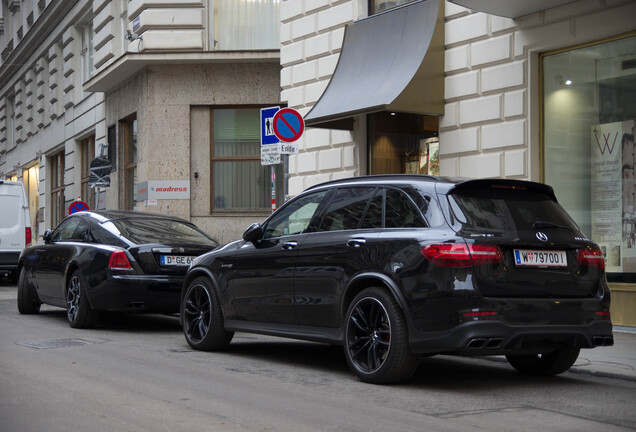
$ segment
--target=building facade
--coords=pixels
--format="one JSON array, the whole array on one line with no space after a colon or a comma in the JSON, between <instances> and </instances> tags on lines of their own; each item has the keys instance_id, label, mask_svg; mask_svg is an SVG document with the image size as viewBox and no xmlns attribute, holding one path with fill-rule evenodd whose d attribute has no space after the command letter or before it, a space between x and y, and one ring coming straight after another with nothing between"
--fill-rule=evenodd
<instances>
[{"instance_id":1,"label":"building facade","mask_svg":"<svg viewBox=\"0 0 636 432\"><path fill-rule=\"evenodd\" d=\"M528 1L453 0L397 1L379 0L290 0L281 2L281 99L304 114L308 126L297 154L289 159L291 195L317 182L343 177L390 172L413 172L465 177L494 177L531 180L552 184L560 201L587 235L599 243L607 253L608 277L614 298L612 316L615 324L636 325L636 244L634 234L634 157L636 61L636 3L632 0L580 0ZM399 72L412 67L403 60L404 45L421 64L405 76ZM410 27L435 27L444 40L439 48L433 33ZM442 63L442 76L431 74L424 80L418 79L423 70L433 71ZM398 88L388 97L376 97L376 88ZM349 103L348 88L360 95L360 104ZM443 89L441 109L430 87ZM405 94L419 98L420 106L404 103ZM392 42L398 27L402 35ZM371 52L369 62L361 52ZM424 44L428 54L420 54ZM436 22L431 15L442 15ZM420 31L414 39L408 35ZM418 17L413 24L408 17ZM351 64L366 65L357 69Z\"/></svg>"},{"instance_id":2,"label":"building facade","mask_svg":"<svg viewBox=\"0 0 636 432\"><path fill-rule=\"evenodd\" d=\"M272 185L270 169L260 165L259 108L279 105L279 23L278 0L255 2L244 0L146 1L136 0L1 0L0 21L0 177L24 180L28 191L34 230L40 236L67 215L70 204L79 198L93 208L123 208L166 213L190 219L221 242L237 238L250 223L271 213ZM90 163L99 156L112 167L107 185L91 188ZM280 166L277 192L282 197L282 170Z\"/></svg>"},{"instance_id":3,"label":"building facade","mask_svg":"<svg viewBox=\"0 0 636 432\"><path fill-rule=\"evenodd\" d=\"M636 325L636 259L635 136L636 105L636 1L632 0L327 0L31 0L0 0L0 177L23 180L27 188L36 235L55 225L78 197L94 208L125 208L174 214L191 220L224 243L239 237L247 225L270 214L272 198L279 202L318 182L358 175L401 172L450 176L525 179L548 183L585 233L604 247L614 299L612 317L616 324ZM287 105L303 114L307 127L298 143L299 151L272 169L260 162L260 108ZM108 186L91 187L90 164L97 157L111 167Z\"/></svg>"}]
</instances>

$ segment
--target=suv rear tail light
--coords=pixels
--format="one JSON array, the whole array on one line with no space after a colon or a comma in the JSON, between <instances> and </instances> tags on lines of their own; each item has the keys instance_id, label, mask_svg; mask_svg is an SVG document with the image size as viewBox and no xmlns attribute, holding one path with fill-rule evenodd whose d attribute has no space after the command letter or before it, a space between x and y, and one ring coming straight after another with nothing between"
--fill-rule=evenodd
<instances>
[{"instance_id":1,"label":"suv rear tail light","mask_svg":"<svg viewBox=\"0 0 636 432\"><path fill-rule=\"evenodd\" d=\"M110 257L109 264L109 269L132 269L129 259L124 251L119 250L112 253Z\"/></svg>"},{"instance_id":2,"label":"suv rear tail light","mask_svg":"<svg viewBox=\"0 0 636 432\"><path fill-rule=\"evenodd\" d=\"M25 246L29 246L31 244L32 240L32 232L30 227L26 227L25 230Z\"/></svg>"},{"instance_id":3,"label":"suv rear tail light","mask_svg":"<svg viewBox=\"0 0 636 432\"><path fill-rule=\"evenodd\" d=\"M605 263L604 256L601 250L597 245L593 247L587 247L579 250L577 256L577 261L582 265L590 267L597 268L601 270L605 270Z\"/></svg>"},{"instance_id":4,"label":"suv rear tail light","mask_svg":"<svg viewBox=\"0 0 636 432\"><path fill-rule=\"evenodd\" d=\"M495 245L473 244L469 245L457 244L433 244L422 247L421 253L435 265L448 267L469 267L473 265L495 264L501 262L503 259L502 253L499 247Z\"/></svg>"}]
</instances>

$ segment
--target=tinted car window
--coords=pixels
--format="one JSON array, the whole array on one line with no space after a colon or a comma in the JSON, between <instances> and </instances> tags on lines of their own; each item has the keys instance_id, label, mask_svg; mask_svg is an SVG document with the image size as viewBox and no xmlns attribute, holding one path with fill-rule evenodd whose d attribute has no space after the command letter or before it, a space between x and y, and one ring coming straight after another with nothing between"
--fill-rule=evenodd
<instances>
[{"instance_id":1,"label":"tinted car window","mask_svg":"<svg viewBox=\"0 0 636 432\"><path fill-rule=\"evenodd\" d=\"M108 245L126 247L126 244L118 236L107 231L103 225L97 224L94 221L91 226L91 236L93 240L97 243Z\"/></svg>"},{"instance_id":2,"label":"tinted car window","mask_svg":"<svg viewBox=\"0 0 636 432\"><path fill-rule=\"evenodd\" d=\"M323 216L318 228L319 231L331 231L357 229L359 226L370 199L373 195L375 188L371 187L357 188L348 188L338 189L331 199Z\"/></svg>"},{"instance_id":3,"label":"tinted car window","mask_svg":"<svg viewBox=\"0 0 636 432\"><path fill-rule=\"evenodd\" d=\"M302 233L309 229L309 225L319 205L326 193L325 191L309 194L296 200L288 205L280 209L267 223L264 230L264 238L269 238Z\"/></svg>"},{"instance_id":4,"label":"tinted car window","mask_svg":"<svg viewBox=\"0 0 636 432\"><path fill-rule=\"evenodd\" d=\"M72 236L74 240L81 241L87 241L91 238L89 237L90 231L88 221L81 219L77 225L74 231Z\"/></svg>"},{"instance_id":5,"label":"tinted car window","mask_svg":"<svg viewBox=\"0 0 636 432\"><path fill-rule=\"evenodd\" d=\"M407 195L401 191L396 189L389 188L386 190L385 211L385 228L412 227L426 227L427 225L418 209Z\"/></svg>"},{"instance_id":6,"label":"tinted car window","mask_svg":"<svg viewBox=\"0 0 636 432\"><path fill-rule=\"evenodd\" d=\"M383 212L384 190L383 188L379 188L376 192L373 198L369 204L360 227L363 229L376 228L383 228Z\"/></svg>"},{"instance_id":7,"label":"tinted car window","mask_svg":"<svg viewBox=\"0 0 636 432\"><path fill-rule=\"evenodd\" d=\"M424 191L414 188L405 188L405 190L413 200L424 216L428 226L431 227L437 227L443 225L445 222L444 217L437 200L431 197L431 195Z\"/></svg>"},{"instance_id":8,"label":"tinted car window","mask_svg":"<svg viewBox=\"0 0 636 432\"><path fill-rule=\"evenodd\" d=\"M81 219L78 217L73 217L65 220L61 222L52 234L51 239L53 242L57 241L70 240L75 239L73 235L76 229L79 224Z\"/></svg>"},{"instance_id":9,"label":"tinted car window","mask_svg":"<svg viewBox=\"0 0 636 432\"><path fill-rule=\"evenodd\" d=\"M485 189L487 190L470 190L451 194L449 198L453 212L459 221L465 225L473 227L504 231L530 229L538 222L567 227L578 232L578 228L562 207L550 197L543 194L531 191Z\"/></svg>"},{"instance_id":10,"label":"tinted car window","mask_svg":"<svg viewBox=\"0 0 636 432\"><path fill-rule=\"evenodd\" d=\"M128 219L118 219L110 221L118 228L121 235L138 244L149 243L165 243L169 244L173 242L217 245L215 241L192 225L181 221L168 219L152 218L146 218L142 219L134 218Z\"/></svg>"}]
</instances>

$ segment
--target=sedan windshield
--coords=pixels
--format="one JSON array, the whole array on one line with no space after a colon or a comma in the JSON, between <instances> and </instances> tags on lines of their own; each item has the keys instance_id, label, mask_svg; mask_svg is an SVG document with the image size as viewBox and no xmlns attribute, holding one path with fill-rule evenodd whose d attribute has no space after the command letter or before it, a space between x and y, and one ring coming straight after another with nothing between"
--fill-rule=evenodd
<instances>
[{"instance_id":1,"label":"sedan windshield","mask_svg":"<svg viewBox=\"0 0 636 432\"><path fill-rule=\"evenodd\" d=\"M149 219L129 218L131 219L119 219L111 221L117 228L122 236L138 244L151 243L161 243L170 244L174 243L197 244L202 244L214 246L218 245L218 243L192 225L177 220L153 218Z\"/></svg>"}]
</instances>

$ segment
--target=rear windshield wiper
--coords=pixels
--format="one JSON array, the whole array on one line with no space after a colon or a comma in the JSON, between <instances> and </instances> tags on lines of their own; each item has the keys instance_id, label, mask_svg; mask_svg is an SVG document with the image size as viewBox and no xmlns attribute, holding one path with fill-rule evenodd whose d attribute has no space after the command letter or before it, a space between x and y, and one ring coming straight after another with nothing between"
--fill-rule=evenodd
<instances>
[{"instance_id":1,"label":"rear windshield wiper","mask_svg":"<svg viewBox=\"0 0 636 432\"><path fill-rule=\"evenodd\" d=\"M557 228L570 230L573 228L566 226L557 224L552 222L546 221L537 221L532 224L533 229L552 228Z\"/></svg>"}]
</instances>

